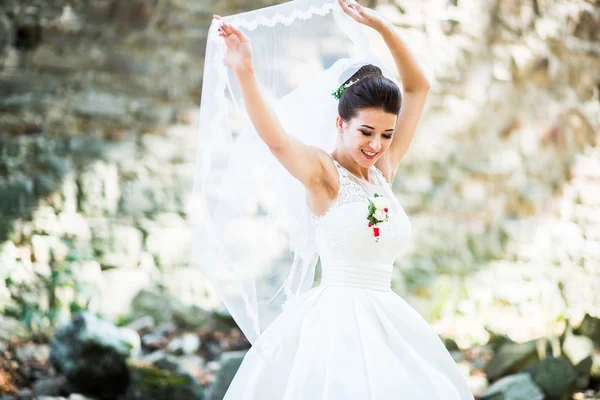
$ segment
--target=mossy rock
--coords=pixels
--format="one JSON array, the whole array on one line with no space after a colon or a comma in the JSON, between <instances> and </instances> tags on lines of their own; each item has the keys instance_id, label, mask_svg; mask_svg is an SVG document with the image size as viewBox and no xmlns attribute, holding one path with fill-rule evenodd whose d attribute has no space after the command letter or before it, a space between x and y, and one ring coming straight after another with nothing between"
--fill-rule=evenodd
<instances>
[{"instance_id":1,"label":"mossy rock","mask_svg":"<svg viewBox=\"0 0 600 400\"><path fill-rule=\"evenodd\" d=\"M595 346L600 347L600 318L595 317L589 314L586 314L580 325L574 330L574 333L588 337L594 342Z\"/></svg>"},{"instance_id":2,"label":"mossy rock","mask_svg":"<svg viewBox=\"0 0 600 400\"><path fill-rule=\"evenodd\" d=\"M530 365L523 370L531 375L536 383L544 392L547 400L561 400L568 399L570 394L574 389L573 384L577 378L576 371L568 360L564 356L558 357L547 357L539 362Z\"/></svg>"},{"instance_id":3,"label":"mossy rock","mask_svg":"<svg viewBox=\"0 0 600 400\"><path fill-rule=\"evenodd\" d=\"M540 360L537 351L538 340L535 339L524 343L507 343L501 346L493 358L485 365L484 370L490 381L495 381L503 376L520 372L523 368Z\"/></svg>"},{"instance_id":4,"label":"mossy rock","mask_svg":"<svg viewBox=\"0 0 600 400\"><path fill-rule=\"evenodd\" d=\"M181 400L205 400L204 390L200 384L193 379L190 375L169 371L161 370L156 368L145 366L130 366L130 370L131 382L124 400L170 400L174 399Z\"/></svg>"},{"instance_id":5,"label":"mossy rock","mask_svg":"<svg viewBox=\"0 0 600 400\"><path fill-rule=\"evenodd\" d=\"M530 374L526 373L520 373L513 375L505 376L497 381L487 389L485 393L478 399L482 400L544 400L544 394L542 391L533 380Z\"/></svg>"}]
</instances>

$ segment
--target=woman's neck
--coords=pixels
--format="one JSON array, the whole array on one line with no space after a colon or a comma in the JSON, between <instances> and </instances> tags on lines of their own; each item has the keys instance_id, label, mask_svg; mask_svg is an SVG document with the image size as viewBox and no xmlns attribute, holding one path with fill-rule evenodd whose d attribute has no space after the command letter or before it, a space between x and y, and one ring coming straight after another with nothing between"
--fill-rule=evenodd
<instances>
[{"instance_id":1,"label":"woman's neck","mask_svg":"<svg viewBox=\"0 0 600 400\"><path fill-rule=\"evenodd\" d=\"M364 180L368 182L371 182L369 174L370 174L370 168L365 168L359 165L348 153L340 150L338 146L333 152L332 157L342 166L356 177Z\"/></svg>"}]
</instances>

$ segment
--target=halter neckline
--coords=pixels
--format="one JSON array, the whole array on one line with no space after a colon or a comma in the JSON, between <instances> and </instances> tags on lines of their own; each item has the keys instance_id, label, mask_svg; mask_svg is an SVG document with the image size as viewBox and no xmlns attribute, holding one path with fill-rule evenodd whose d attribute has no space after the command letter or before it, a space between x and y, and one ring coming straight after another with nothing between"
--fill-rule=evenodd
<instances>
[{"instance_id":1,"label":"halter neckline","mask_svg":"<svg viewBox=\"0 0 600 400\"><path fill-rule=\"evenodd\" d=\"M333 162L342 168L350 175L356 179L367 184L378 187L382 186L382 184L380 183L373 183L364 179L365 178L360 178L355 175L337 161L330 156ZM369 168L369 170L373 169L378 173L380 174L384 181L383 174L379 171L377 167L373 166Z\"/></svg>"}]
</instances>

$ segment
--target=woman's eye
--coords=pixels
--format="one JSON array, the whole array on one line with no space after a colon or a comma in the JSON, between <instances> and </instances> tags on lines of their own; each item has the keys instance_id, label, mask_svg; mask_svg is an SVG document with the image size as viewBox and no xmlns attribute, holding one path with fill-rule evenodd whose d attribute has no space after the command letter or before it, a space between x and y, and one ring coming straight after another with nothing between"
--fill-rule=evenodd
<instances>
[{"instance_id":1,"label":"woman's eye","mask_svg":"<svg viewBox=\"0 0 600 400\"><path fill-rule=\"evenodd\" d=\"M372 133L363 131L361 129L362 134L366 136L372 136ZM390 139L394 136L392 135L382 135L383 138L388 139Z\"/></svg>"}]
</instances>

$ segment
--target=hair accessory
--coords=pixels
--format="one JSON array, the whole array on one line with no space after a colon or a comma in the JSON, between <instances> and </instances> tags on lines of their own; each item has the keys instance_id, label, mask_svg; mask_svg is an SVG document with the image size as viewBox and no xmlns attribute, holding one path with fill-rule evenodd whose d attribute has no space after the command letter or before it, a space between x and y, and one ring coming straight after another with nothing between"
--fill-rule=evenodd
<instances>
[{"instance_id":1,"label":"hair accessory","mask_svg":"<svg viewBox=\"0 0 600 400\"><path fill-rule=\"evenodd\" d=\"M338 100L340 100L342 93L346 90L344 89L348 88L360 80L358 77L356 81L352 81L346 84L342 84L337 90L331 93L333 97L337 99Z\"/></svg>"}]
</instances>

